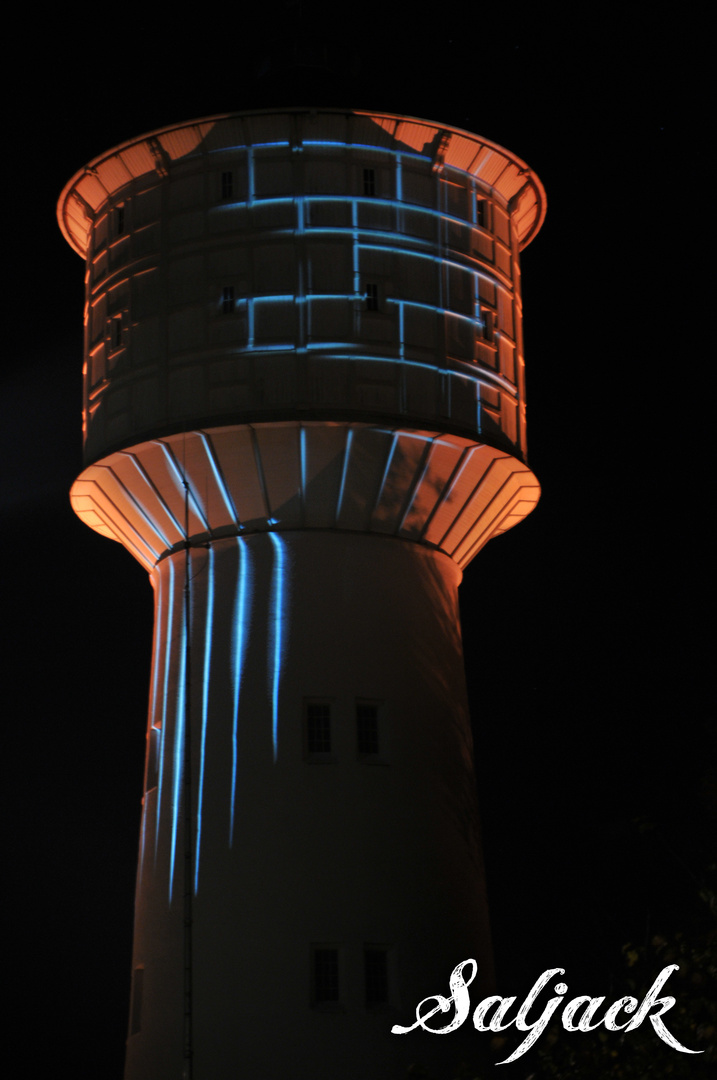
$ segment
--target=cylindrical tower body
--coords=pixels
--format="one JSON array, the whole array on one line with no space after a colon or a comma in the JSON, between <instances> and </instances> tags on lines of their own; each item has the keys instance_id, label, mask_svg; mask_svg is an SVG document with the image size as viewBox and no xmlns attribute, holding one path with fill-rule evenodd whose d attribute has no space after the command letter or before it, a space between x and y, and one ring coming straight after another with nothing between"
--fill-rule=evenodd
<instances>
[{"instance_id":1,"label":"cylindrical tower body","mask_svg":"<svg viewBox=\"0 0 717 1080\"><path fill-rule=\"evenodd\" d=\"M60 227L87 260L84 471L72 489L73 506L91 527L122 542L149 571L155 593L155 636L137 896L127 1080L171 1080L191 1063L196 1080L299 1076L320 1080L382 1080L436 1049L389 1033L393 1023L410 1021L419 999L445 988L454 964L475 955L486 986L491 980L491 956L457 600L461 570L486 541L524 517L538 500L538 484L526 464L518 252L541 225L546 201L539 181L517 157L468 133L402 117L320 109L212 117L144 136L97 159L69 183L60 201Z\"/></svg>"}]
</instances>

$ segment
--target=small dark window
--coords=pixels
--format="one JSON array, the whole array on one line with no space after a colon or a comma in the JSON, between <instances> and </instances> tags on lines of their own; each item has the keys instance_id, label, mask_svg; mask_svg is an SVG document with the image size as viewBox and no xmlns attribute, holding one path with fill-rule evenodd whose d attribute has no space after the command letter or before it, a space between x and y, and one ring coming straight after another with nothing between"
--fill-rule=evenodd
<instances>
[{"instance_id":1,"label":"small dark window","mask_svg":"<svg viewBox=\"0 0 717 1080\"><path fill-rule=\"evenodd\" d=\"M306 747L308 755L331 754L331 728L330 705L326 703L315 703L307 703L306 710Z\"/></svg>"},{"instance_id":2,"label":"small dark window","mask_svg":"<svg viewBox=\"0 0 717 1080\"><path fill-rule=\"evenodd\" d=\"M494 312L484 308L482 311L483 338L487 341L493 342L496 328L496 316Z\"/></svg>"},{"instance_id":3,"label":"small dark window","mask_svg":"<svg viewBox=\"0 0 717 1080\"><path fill-rule=\"evenodd\" d=\"M134 968L132 985L130 1025L130 1035L134 1035L140 1032L141 1028L142 999L143 993L143 982L144 970L142 967Z\"/></svg>"},{"instance_id":4,"label":"small dark window","mask_svg":"<svg viewBox=\"0 0 717 1080\"><path fill-rule=\"evenodd\" d=\"M476 223L482 228L487 228L487 216L486 201L482 199L476 199Z\"/></svg>"},{"instance_id":5,"label":"small dark window","mask_svg":"<svg viewBox=\"0 0 717 1080\"><path fill-rule=\"evenodd\" d=\"M222 307L221 305L222 314L230 314L234 312L235 303L234 288L232 285L223 287L222 294Z\"/></svg>"},{"instance_id":6,"label":"small dark window","mask_svg":"<svg viewBox=\"0 0 717 1080\"><path fill-rule=\"evenodd\" d=\"M339 1002L339 961L337 948L320 946L313 949L312 998L314 1004L334 1004Z\"/></svg>"},{"instance_id":7,"label":"small dark window","mask_svg":"<svg viewBox=\"0 0 717 1080\"><path fill-rule=\"evenodd\" d=\"M379 736L378 705L369 703L358 703L356 707L357 739L357 748L359 756L379 755Z\"/></svg>"},{"instance_id":8,"label":"small dark window","mask_svg":"<svg viewBox=\"0 0 717 1080\"><path fill-rule=\"evenodd\" d=\"M365 999L367 1006L386 1004L389 999L388 950L381 946L365 946L364 953Z\"/></svg>"},{"instance_id":9,"label":"small dark window","mask_svg":"<svg viewBox=\"0 0 717 1080\"><path fill-rule=\"evenodd\" d=\"M122 235L125 230L125 210L124 206L116 207L115 222L115 227L116 235Z\"/></svg>"},{"instance_id":10,"label":"small dark window","mask_svg":"<svg viewBox=\"0 0 717 1080\"><path fill-rule=\"evenodd\" d=\"M366 283L366 311L379 311L378 294L378 285L375 283Z\"/></svg>"},{"instance_id":11,"label":"small dark window","mask_svg":"<svg viewBox=\"0 0 717 1080\"><path fill-rule=\"evenodd\" d=\"M233 172L229 171L224 171L221 175L221 196L222 200L229 200L233 198L234 192Z\"/></svg>"},{"instance_id":12,"label":"small dark window","mask_svg":"<svg viewBox=\"0 0 717 1080\"><path fill-rule=\"evenodd\" d=\"M363 195L372 197L376 195L375 169L371 168L363 168Z\"/></svg>"},{"instance_id":13,"label":"small dark window","mask_svg":"<svg viewBox=\"0 0 717 1080\"><path fill-rule=\"evenodd\" d=\"M116 349L120 347L122 343L122 321L121 316L116 316L111 320L110 333L110 345L112 349Z\"/></svg>"}]
</instances>

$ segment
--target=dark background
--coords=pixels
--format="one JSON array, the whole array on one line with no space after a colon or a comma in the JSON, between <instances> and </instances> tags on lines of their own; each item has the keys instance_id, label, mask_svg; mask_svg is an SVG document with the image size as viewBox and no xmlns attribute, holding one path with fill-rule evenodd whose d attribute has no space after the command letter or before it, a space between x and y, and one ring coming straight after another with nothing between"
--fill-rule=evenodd
<instances>
[{"instance_id":1,"label":"dark background","mask_svg":"<svg viewBox=\"0 0 717 1080\"><path fill-rule=\"evenodd\" d=\"M4 553L7 822L5 877L13 903L5 958L20 1014L11 1036L33 1076L67 1064L76 1080L121 1077L128 1007L133 903L152 626L152 593L144 572L123 549L86 529L70 511L67 491L80 470L83 267L54 224L56 198L70 176L96 154L152 128L219 112L287 105L333 105L408 113L478 132L521 156L540 175L548 194L547 222L523 258L530 462L543 487L542 502L526 522L482 551L462 584L462 614L500 993L521 994L548 967L564 966L571 993L624 994L621 946L662 933L700 934L717 818L715 714L710 696L709 562L712 545L712 307L706 283L713 214L703 107L707 88L703 29L685 8L667 24L648 21L649 6L561 15L543 6L499 12L463 2L421 15L417 8L386 2L349 9L313 3L277 4L261 16L224 6L191 15L149 7L115 16L65 11L26 30L7 46L22 66L6 110L6 268L12 276L2 371L3 484L0 511ZM655 1040L655 1055L675 1053ZM267 1018L279 1037L281 1016Z\"/></svg>"}]
</instances>

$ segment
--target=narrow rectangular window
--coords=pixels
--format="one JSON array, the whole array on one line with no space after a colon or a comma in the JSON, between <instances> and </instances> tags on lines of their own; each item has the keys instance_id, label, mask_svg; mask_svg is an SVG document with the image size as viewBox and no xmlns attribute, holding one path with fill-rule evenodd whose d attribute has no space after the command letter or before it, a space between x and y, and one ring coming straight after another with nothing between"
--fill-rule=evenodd
<instances>
[{"instance_id":1,"label":"narrow rectangular window","mask_svg":"<svg viewBox=\"0 0 717 1080\"><path fill-rule=\"evenodd\" d=\"M115 231L118 236L123 234L125 230L125 210L124 206L116 207L115 220Z\"/></svg>"},{"instance_id":2,"label":"narrow rectangular window","mask_svg":"<svg viewBox=\"0 0 717 1080\"><path fill-rule=\"evenodd\" d=\"M375 172L374 168L363 168L363 195L373 197L376 195Z\"/></svg>"},{"instance_id":3,"label":"narrow rectangular window","mask_svg":"<svg viewBox=\"0 0 717 1080\"><path fill-rule=\"evenodd\" d=\"M321 755L331 754L331 726L330 703L309 702L306 706L306 750L308 756Z\"/></svg>"},{"instance_id":4,"label":"narrow rectangular window","mask_svg":"<svg viewBox=\"0 0 717 1080\"><path fill-rule=\"evenodd\" d=\"M483 331L483 337L486 341L493 342L496 328L496 316L494 312L483 307L482 313Z\"/></svg>"},{"instance_id":5,"label":"narrow rectangular window","mask_svg":"<svg viewBox=\"0 0 717 1080\"><path fill-rule=\"evenodd\" d=\"M122 341L122 320L121 316L115 316L110 321L110 346L113 350L120 348Z\"/></svg>"},{"instance_id":6,"label":"narrow rectangular window","mask_svg":"<svg viewBox=\"0 0 717 1080\"><path fill-rule=\"evenodd\" d=\"M378 285L375 283L366 283L366 311L379 311L378 294Z\"/></svg>"},{"instance_id":7,"label":"narrow rectangular window","mask_svg":"<svg viewBox=\"0 0 717 1080\"><path fill-rule=\"evenodd\" d=\"M487 221L486 202L482 199L476 199L476 224L482 228L487 228Z\"/></svg>"},{"instance_id":8,"label":"narrow rectangular window","mask_svg":"<svg viewBox=\"0 0 717 1080\"><path fill-rule=\"evenodd\" d=\"M222 200L229 200L233 198L234 191L233 176L233 171L224 171L221 175L221 196Z\"/></svg>"},{"instance_id":9,"label":"narrow rectangular window","mask_svg":"<svg viewBox=\"0 0 717 1080\"><path fill-rule=\"evenodd\" d=\"M389 1000L388 950L385 946L367 945L364 948L364 971L365 1001L367 1006L385 1005Z\"/></svg>"},{"instance_id":10,"label":"narrow rectangular window","mask_svg":"<svg viewBox=\"0 0 717 1080\"><path fill-rule=\"evenodd\" d=\"M373 756L379 754L379 728L378 705L374 703L362 703L358 702L356 708L357 748L359 756Z\"/></svg>"},{"instance_id":11,"label":"narrow rectangular window","mask_svg":"<svg viewBox=\"0 0 717 1080\"><path fill-rule=\"evenodd\" d=\"M222 292L222 302L221 306L222 314L233 314L235 305L234 302L234 288L231 284L230 286L224 286Z\"/></svg>"},{"instance_id":12,"label":"narrow rectangular window","mask_svg":"<svg viewBox=\"0 0 717 1080\"><path fill-rule=\"evenodd\" d=\"M339 953L337 947L322 946L313 946L312 954L312 1001L313 1005L330 1004L337 1004L339 1000Z\"/></svg>"}]
</instances>

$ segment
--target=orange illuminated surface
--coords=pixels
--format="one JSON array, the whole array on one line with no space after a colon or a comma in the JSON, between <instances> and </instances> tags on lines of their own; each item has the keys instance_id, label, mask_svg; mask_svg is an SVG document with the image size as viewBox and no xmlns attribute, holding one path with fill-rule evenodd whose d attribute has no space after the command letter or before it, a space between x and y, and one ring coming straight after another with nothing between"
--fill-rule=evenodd
<instances>
[{"instance_id":1,"label":"orange illuminated surface","mask_svg":"<svg viewBox=\"0 0 717 1080\"><path fill-rule=\"evenodd\" d=\"M219 114L212 117L167 127L131 140L94 159L65 185L58 203L58 223L67 241L82 257L86 256L91 220L88 211L94 212L126 185L144 174L163 171L169 163L191 156L202 145L212 149L228 143L227 137L234 129L236 145L241 145L246 137L241 118L233 114ZM520 158L494 143L463 130L398 115L356 111L355 116L364 117L372 127L378 125L393 139L417 151L438 142L441 162L470 173L494 188L507 200L517 200L514 213L522 249L537 235L545 217L547 202L543 185L537 176ZM272 116L273 112L250 114L257 117ZM285 116L305 110L284 110ZM324 114L331 115L331 110L320 110Z\"/></svg>"},{"instance_id":2,"label":"orange illuminated surface","mask_svg":"<svg viewBox=\"0 0 717 1080\"><path fill-rule=\"evenodd\" d=\"M489 540L521 521L536 505L541 490L532 472L510 455L455 437L420 431L387 432L360 425L296 423L276 427L270 424L182 433L116 453L87 468L73 486L71 496L74 511L92 529L123 543L149 571L163 552L184 546L185 497L179 470L188 483L189 536L196 545L243 532L272 530L280 518L283 528L325 528L354 531L358 529L422 543L447 554L463 568ZM365 485L373 507L370 514L343 496L343 491ZM283 471L276 475L272 462L280 453ZM383 478L379 489L361 478ZM287 501L287 492L298 492L300 497Z\"/></svg>"}]
</instances>

